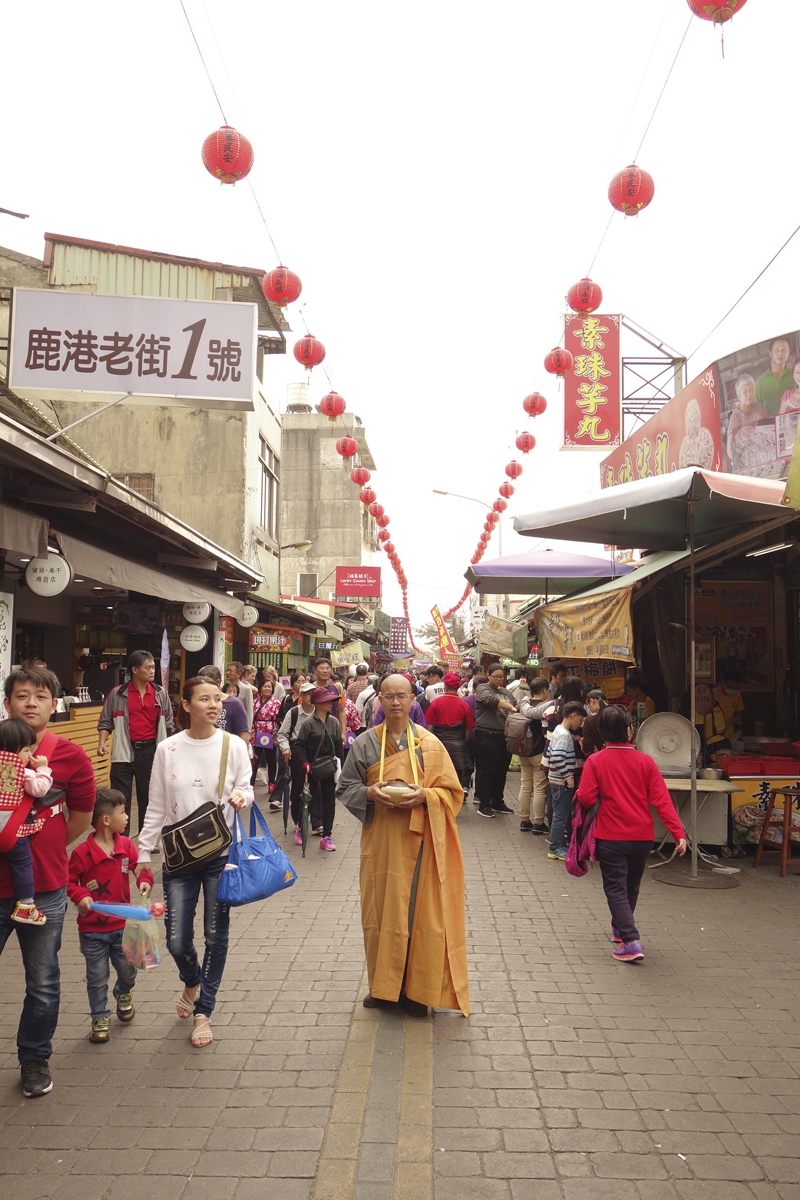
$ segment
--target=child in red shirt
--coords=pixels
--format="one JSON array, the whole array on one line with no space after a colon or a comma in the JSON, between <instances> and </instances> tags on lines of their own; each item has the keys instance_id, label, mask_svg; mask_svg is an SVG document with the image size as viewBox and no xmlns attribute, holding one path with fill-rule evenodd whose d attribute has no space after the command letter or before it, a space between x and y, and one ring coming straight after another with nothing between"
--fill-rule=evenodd
<instances>
[{"instance_id":1,"label":"child in red shirt","mask_svg":"<svg viewBox=\"0 0 800 1200\"><path fill-rule=\"evenodd\" d=\"M47 795L53 781L46 757L35 755L36 732L24 720L9 718L0 723L0 851L11 873L16 903L10 919L16 923L43 926L47 919L34 903L34 884L33 861L29 838L45 824L42 819L27 820L32 803L24 798L41 799Z\"/></svg>"},{"instance_id":2,"label":"child in red shirt","mask_svg":"<svg viewBox=\"0 0 800 1200\"><path fill-rule=\"evenodd\" d=\"M90 1038L91 1042L107 1042L110 1037L110 1015L107 992L111 962L117 973L114 993L117 1017L124 1023L133 1020L135 1012L131 994L136 979L136 968L123 956L122 935L125 923L122 919L103 915L91 909L92 901L130 903L130 872L137 866L138 856L136 845L123 834L128 821L125 796L115 789L97 789L92 821L94 832L72 852L69 862L68 896L77 905L80 946L86 961L86 979L92 1018ZM154 880L147 866L143 864L137 876L142 894L150 895Z\"/></svg>"},{"instance_id":3,"label":"child in red shirt","mask_svg":"<svg viewBox=\"0 0 800 1200\"><path fill-rule=\"evenodd\" d=\"M618 961L635 962L645 958L633 916L645 867L653 846L654 828L650 805L655 808L665 826L673 834L680 857L686 852L685 834L666 785L653 759L630 745L631 719L627 710L618 705L608 706L600 715L599 730L606 747L588 758L584 766L577 797L586 809L600 801L595 824L595 853L601 869L604 890L612 916L613 955Z\"/></svg>"}]
</instances>

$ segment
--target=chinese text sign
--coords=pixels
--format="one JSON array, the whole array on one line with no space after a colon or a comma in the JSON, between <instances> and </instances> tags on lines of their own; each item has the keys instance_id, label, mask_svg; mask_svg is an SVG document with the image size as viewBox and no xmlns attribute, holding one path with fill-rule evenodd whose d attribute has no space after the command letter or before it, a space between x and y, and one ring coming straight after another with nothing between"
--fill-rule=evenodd
<instances>
[{"instance_id":1,"label":"chinese text sign","mask_svg":"<svg viewBox=\"0 0 800 1200\"><path fill-rule=\"evenodd\" d=\"M335 578L335 595L342 597L347 596L380 597L381 593L381 568L369 567L337 567Z\"/></svg>"},{"instance_id":2,"label":"chinese text sign","mask_svg":"<svg viewBox=\"0 0 800 1200\"><path fill-rule=\"evenodd\" d=\"M621 317L617 315L572 314L565 317L565 347L574 357L573 367L564 378L564 448L611 448L619 445L622 437L620 330Z\"/></svg>"}]
</instances>

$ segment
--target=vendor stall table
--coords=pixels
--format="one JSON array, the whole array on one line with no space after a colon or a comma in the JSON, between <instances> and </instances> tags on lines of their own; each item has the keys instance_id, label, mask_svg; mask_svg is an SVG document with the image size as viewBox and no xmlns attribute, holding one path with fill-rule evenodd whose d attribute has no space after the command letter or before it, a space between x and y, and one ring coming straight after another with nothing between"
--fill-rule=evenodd
<instances>
[{"instance_id":1,"label":"vendor stall table","mask_svg":"<svg viewBox=\"0 0 800 1200\"><path fill-rule=\"evenodd\" d=\"M742 790L737 783L721 780L697 779L697 805L696 838L700 857L715 865L717 859L711 859L699 850L699 844L724 846L728 843L728 817L730 804L729 795ZM689 821L691 798L691 778L665 778L665 783L687 834L687 839L691 842ZM673 840L658 816L654 813L656 851L659 852L668 840ZM657 867L662 863L650 864Z\"/></svg>"}]
</instances>

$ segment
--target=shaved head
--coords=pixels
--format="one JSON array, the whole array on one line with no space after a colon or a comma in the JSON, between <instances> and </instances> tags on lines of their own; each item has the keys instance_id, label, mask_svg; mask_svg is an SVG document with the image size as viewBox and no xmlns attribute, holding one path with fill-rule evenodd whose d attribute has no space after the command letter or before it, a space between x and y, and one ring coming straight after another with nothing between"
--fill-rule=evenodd
<instances>
[{"instance_id":1,"label":"shaved head","mask_svg":"<svg viewBox=\"0 0 800 1200\"><path fill-rule=\"evenodd\" d=\"M401 674L394 674L386 677L382 682L380 688L381 696L386 692L399 693L404 691L411 695L412 690L407 678Z\"/></svg>"}]
</instances>

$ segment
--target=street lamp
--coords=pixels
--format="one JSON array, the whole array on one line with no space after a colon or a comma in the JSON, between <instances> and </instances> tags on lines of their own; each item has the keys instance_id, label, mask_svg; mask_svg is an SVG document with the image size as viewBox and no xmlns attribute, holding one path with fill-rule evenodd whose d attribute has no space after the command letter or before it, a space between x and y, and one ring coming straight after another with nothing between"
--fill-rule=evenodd
<instances>
[{"instance_id":1,"label":"street lamp","mask_svg":"<svg viewBox=\"0 0 800 1200\"><path fill-rule=\"evenodd\" d=\"M490 511L495 511L492 505L474 497L439 489L432 489L434 493L455 498L463 499L477 503ZM498 513L498 537L499 557L503 557L502 540L502 513ZM506 618L508 614L508 594L503 595L503 614Z\"/></svg>"},{"instance_id":2,"label":"street lamp","mask_svg":"<svg viewBox=\"0 0 800 1200\"><path fill-rule=\"evenodd\" d=\"M291 549L295 549L301 553L309 550L313 546L313 541L306 539L298 542L280 546L279 548L281 551Z\"/></svg>"}]
</instances>

